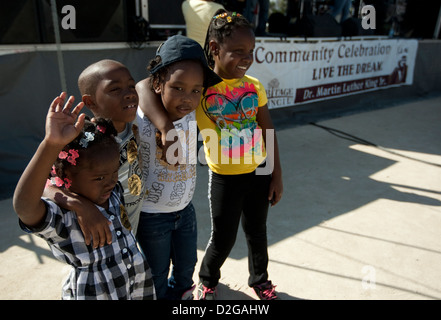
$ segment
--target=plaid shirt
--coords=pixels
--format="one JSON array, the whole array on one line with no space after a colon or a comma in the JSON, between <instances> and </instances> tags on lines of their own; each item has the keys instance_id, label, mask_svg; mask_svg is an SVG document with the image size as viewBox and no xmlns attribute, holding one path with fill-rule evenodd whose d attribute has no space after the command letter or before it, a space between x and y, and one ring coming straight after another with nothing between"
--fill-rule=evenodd
<instances>
[{"instance_id":1,"label":"plaid shirt","mask_svg":"<svg viewBox=\"0 0 441 320\"><path fill-rule=\"evenodd\" d=\"M109 210L97 206L104 216L111 221L110 227L113 242L95 250L91 245L87 246L75 213L61 208L51 201L44 199L47 207L46 219L41 227L37 229L32 229L26 226L20 221L20 226L25 232L33 233L47 241L55 257L59 260L68 264L73 267L63 287L62 294L62 299L87 299L96 300L137 299L155 299L155 293L150 269L144 257L138 248L134 235L121 224L120 213L120 206L123 205L122 198L122 188L118 183L109 200Z\"/></svg>"}]
</instances>

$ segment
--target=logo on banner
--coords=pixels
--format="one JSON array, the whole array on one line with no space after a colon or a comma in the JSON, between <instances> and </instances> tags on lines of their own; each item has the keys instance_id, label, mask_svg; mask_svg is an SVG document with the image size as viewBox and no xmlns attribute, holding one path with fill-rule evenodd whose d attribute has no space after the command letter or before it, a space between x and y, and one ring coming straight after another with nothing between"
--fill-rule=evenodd
<instances>
[{"instance_id":1,"label":"logo on banner","mask_svg":"<svg viewBox=\"0 0 441 320\"><path fill-rule=\"evenodd\" d=\"M399 61L397 66L393 71L391 75L389 80L389 84L396 84L405 83L407 78L407 68L408 70L407 61L407 56L403 55Z\"/></svg>"},{"instance_id":2,"label":"logo on banner","mask_svg":"<svg viewBox=\"0 0 441 320\"><path fill-rule=\"evenodd\" d=\"M268 100L268 106L271 110L271 108L276 108L294 104L294 90L292 87L286 88L280 87L280 82L276 77L268 82L266 89L267 96Z\"/></svg>"}]
</instances>

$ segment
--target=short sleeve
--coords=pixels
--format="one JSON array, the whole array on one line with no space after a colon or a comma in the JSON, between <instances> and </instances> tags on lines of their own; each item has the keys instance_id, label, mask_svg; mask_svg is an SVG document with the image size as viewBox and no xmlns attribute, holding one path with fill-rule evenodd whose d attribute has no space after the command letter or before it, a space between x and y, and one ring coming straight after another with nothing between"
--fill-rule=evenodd
<instances>
[{"instance_id":1,"label":"short sleeve","mask_svg":"<svg viewBox=\"0 0 441 320\"><path fill-rule=\"evenodd\" d=\"M66 227L66 220L71 220L71 215L67 215L63 212L61 208L53 202L46 199L42 199L46 206L46 216L43 222L37 227L31 227L27 226L19 219L19 224L21 228L24 232L34 234L46 240L51 243L56 243L65 240L69 237L69 234Z\"/></svg>"},{"instance_id":2,"label":"short sleeve","mask_svg":"<svg viewBox=\"0 0 441 320\"><path fill-rule=\"evenodd\" d=\"M268 102L266 91L262 83L258 80L257 79L258 84L256 86L258 93L258 106L260 107L265 106Z\"/></svg>"}]
</instances>

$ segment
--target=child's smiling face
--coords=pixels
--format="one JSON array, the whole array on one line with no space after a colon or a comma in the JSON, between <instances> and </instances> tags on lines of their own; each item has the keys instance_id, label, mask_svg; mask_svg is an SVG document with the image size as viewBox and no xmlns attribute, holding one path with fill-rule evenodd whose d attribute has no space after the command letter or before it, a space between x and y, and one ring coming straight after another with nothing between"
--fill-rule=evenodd
<instances>
[{"instance_id":1,"label":"child's smiling face","mask_svg":"<svg viewBox=\"0 0 441 320\"><path fill-rule=\"evenodd\" d=\"M239 28L234 30L230 36L226 38L223 43L219 43L213 40L210 41L210 49L215 62L214 71L221 77L225 79L237 79L242 78L253 63L253 55L255 44L255 37L253 31L248 28Z\"/></svg>"},{"instance_id":2,"label":"child's smiling face","mask_svg":"<svg viewBox=\"0 0 441 320\"><path fill-rule=\"evenodd\" d=\"M127 68L119 64L110 64L101 74L101 78L96 87L96 91L94 96L91 96L91 102L85 103L92 111L95 117L101 117L111 119L118 132L122 132L125 128L126 124L131 122L135 119L138 103L138 95L135 89L135 82Z\"/></svg>"},{"instance_id":3,"label":"child's smiling face","mask_svg":"<svg viewBox=\"0 0 441 320\"><path fill-rule=\"evenodd\" d=\"M169 66L168 71L163 83L160 84L155 87L155 91L157 94L161 94L163 104L169 115L171 120L175 121L180 119L191 112L196 109L200 101L204 80L204 72L200 62L189 60L184 61L176 62Z\"/></svg>"}]
</instances>

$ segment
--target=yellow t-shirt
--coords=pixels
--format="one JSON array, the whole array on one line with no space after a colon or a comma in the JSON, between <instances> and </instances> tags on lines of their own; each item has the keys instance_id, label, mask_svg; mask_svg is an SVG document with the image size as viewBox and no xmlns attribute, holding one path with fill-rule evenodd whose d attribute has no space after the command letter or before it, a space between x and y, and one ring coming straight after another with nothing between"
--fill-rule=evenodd
<instances>
[{"instance_id":1,"label":"yellow t-shirt","mask_svg":"<svg viewBox=\"0 0 441 320\"><path fill-rule=\"evenodd\" d=\"M208 166L215 173L228 175L249 173L254 171L266 158L266 152L262 132L256 120L258 108L267 104L267 98L265 90L259 80L250 76L246 76L240 79L225 79L220 83L207 89L206 94L202 96L201 101L196 113L197 123L204 140L204 149Z\"/></svg>"}]
</instances>

